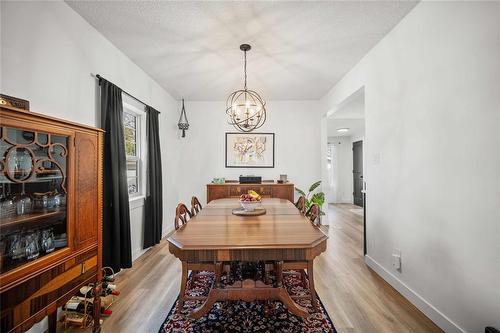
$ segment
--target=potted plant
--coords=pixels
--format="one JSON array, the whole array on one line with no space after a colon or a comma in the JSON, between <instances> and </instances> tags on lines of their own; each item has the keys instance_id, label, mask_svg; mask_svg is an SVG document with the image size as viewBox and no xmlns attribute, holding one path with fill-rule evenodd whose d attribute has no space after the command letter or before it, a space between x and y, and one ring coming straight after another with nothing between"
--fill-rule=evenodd
<instances>
[{"instance_id":1,"label":"potted plant","mask_svg":"<svg viewBox=\"0 0 500 333\"><path fill-rule=\"evenodd\" d=\"M305 197L305 204L306 212L312 204L315 203L319 206L321 211L321 215L325 215L325 214L322 209L322 205L323 205L325 200L325 196L323 192L319 192L313 193L320 185L322 181L317 181L310 186L307 194L302 190L296 187L294 188L297 192Z\"/></svg>"}]
</instances>

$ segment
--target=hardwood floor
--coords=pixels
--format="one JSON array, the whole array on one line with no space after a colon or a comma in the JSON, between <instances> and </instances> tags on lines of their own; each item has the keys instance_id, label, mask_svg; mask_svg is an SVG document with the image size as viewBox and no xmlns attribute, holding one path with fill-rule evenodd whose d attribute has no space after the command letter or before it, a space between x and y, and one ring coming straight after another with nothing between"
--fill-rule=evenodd
<instances>
[{"instance_id":1,"label":"hardwood floor","mask_svg":"<svg viewBox=\"0 0 500 333\"><path fill-rule=\"evenodd\" d=\"M417 309L364 264L363 255L362 217L348 210L357 207L349 204L329 205L330 222L328 250L315 260L315 276L316 290L329 313L339 333L363 332L361 333L388 332L402 333L407 332L423 333L442 331ZM124 271L117 276L117 283L122 294L112 308L113 314L104 320L103 331L107 333L122 332L148 332L157 333L170 308L176 299L179 291L181 262L169 254L167 243L163 242L147 252L134 263L133 268ZM78 333L82 330L72 330Z\"/></svg>"}]
</instances>

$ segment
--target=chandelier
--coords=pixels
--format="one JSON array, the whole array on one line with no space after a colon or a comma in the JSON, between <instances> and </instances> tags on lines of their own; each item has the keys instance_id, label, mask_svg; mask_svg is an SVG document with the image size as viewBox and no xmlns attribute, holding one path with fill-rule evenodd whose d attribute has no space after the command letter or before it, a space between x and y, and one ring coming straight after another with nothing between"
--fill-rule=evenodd
<instances>
[{"instance_id":1,"label":"chandelier","mask_svg":"<svg viewBox=\"0 0 500 333\"><path fill-rule=\"evenodd\" d=\"M226 103L226 113L229 117L228 123L232 125L237 129L244 132L250 132L260 127L265 123L266 117L265 101L260 96L258 93L247 88L247 59L246 54L251 48L251 46L247 44L243 44L239 47L244 53L244 88L233 92L228 97Z\"/></svg>"}]
</instances>

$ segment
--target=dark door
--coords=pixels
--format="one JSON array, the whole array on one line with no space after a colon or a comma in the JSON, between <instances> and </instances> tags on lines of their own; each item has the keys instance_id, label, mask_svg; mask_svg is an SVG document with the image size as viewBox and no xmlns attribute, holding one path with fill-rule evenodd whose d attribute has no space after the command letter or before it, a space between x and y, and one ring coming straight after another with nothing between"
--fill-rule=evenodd
<instances>
[{"instance_id":1,"label":"dark door","mask_svg":"<svg viewBox=\"0 0 500 333\"><path fill-rule=\"evenodd\" d=\"M362 194L363 186L363 141L353 142L353 188L354 204L363 207L363 192Z\"/></svg>"}]
</instances>

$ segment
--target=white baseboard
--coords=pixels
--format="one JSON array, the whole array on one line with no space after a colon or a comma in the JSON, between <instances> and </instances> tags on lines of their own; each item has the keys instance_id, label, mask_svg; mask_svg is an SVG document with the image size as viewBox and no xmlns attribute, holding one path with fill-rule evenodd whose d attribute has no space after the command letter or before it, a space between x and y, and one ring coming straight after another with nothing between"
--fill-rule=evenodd
<instances>
[{"instance_id":1,"label":"white baseboard","mask_svg":"<svg viewBox=\"0 0 500 333\"><path fill-rule=\"evenodd\" d=\"M409 287L390 272L369 256L365 254L365 263L394 288L421 311L438 326L447 333L468 333L460 327L421 296Z\"/></svg>"}]
</instances>

